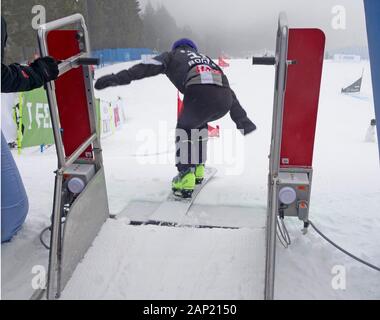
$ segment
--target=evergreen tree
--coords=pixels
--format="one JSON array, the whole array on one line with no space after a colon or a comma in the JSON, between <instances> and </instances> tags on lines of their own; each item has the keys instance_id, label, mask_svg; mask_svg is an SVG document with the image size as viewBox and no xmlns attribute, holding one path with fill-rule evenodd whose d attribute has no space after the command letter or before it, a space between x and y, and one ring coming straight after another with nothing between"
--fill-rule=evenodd
<instances>
[{"instance_id":1,"label":"evergreen tree","mask_svg":"<svg viewBox=\"0 0 380 320\"><path fill-rule=\"evenodd\" d=\"M138 47L142 45L142 22L139 14L140 10L138 0L87 0L87 13L90 35L92 49L96 50L108 48L119 48Z\"/></svg>"},{"instance_id":2,"label":"evergreen tree","mask_svg":"<svg viewBox=\"0 0 380 320\"><path fill-rule=\"evenodd\" d=\"M32 21L35 17L35 13L32 13L32 8L37 5L40 5L44 7L46 12L46 21L54 20L77 12L82 13L84 6L84 1L68 0L61 0L57 1L47 0L30 0L26 1L22 0L2 0L1 3L2 14L7 21L9 42L7 46L6 55L7 61L12 62L18 62L27 60L33 58L34 54L38 52L37 45L37 33L32 26Z\"/></svg>"},{"instance_id":3,"label":"evergreen tree","mask_svg":"<svg viewBox=\"0 0 380 320\"><path fill-rule=\"evenodd\" d=\"M155 10L150 2L145 6L145 11L143 17L143 39L144 45L150 48L158 50L159 43L158 42L158 37L157 30L155 26Z\"/></svg>"},{"instance_id":4,"label":"evergreen tree","mask_svg":"<svg viewBox=\"0 0 380 320\"><path fill-rule=\"evenodd\" d=\"M177 26L175 19L171 16L167 9L162 5L161 5L155 10L150 2L145 6L145 11L143 17L144 33L144 40L145 46L160 51L165 51L170 49L173 42L178 39L186 36L189 37L193 35L189 27L181 28Z\"/></svg>"},{"instance_id":5,"label":"evergreen tree","mask_svg":"<svg viewBox=\"0 0 380 320\"><path fill-rule=\"evenodd\" d=\"M41 5L45 7L46 11L46 20L47 22L76 13L80 13L84 15L89 31L92 49L116 48L139 47L143 45L142 38L143 28L141 19L139 14L140 10L138 0L132 0L26 0L2 0L1 4L2 14L6 19L8 26L8 43L6 52L7 62L22 62L33 59L34 54L38 52L37 43L37 32L32 27L32 21L35 16L31 9L36 5Z\"/></svg>"}]
</instances>

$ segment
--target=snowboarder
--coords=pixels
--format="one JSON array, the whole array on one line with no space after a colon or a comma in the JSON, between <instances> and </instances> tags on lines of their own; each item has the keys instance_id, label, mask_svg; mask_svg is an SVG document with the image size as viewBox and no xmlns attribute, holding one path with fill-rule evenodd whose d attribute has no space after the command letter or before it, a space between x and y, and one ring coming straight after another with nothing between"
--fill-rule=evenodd
<instances>
[{"instance_id":1,"label":"snowboarder","mask_svg":"<svg viewBox=\"0 0 380 320\"><path fill-rule=\"evenodd\" d=\"M10 241L21 227L27 215L29 206L27 195L18 170L2 132L1 132L1 187L2 191L1 196L1 242ZM3 63L4 59L4 50L6 46L7 38L6 22L2 16L1 18L1 92L5 93L29 91L40 87L49 81L56 79L59 73L58 68L58 62L50 57L39 58L28 66L17 64L6 65Z\"/></svg>"},{"instance_id":2,"label":"snowboarder","mask_svg":"<svg viewBox=\"0 0 380 320\"><path fill-rule=\"evenodd\" d=\"M155 57L146 63L141 63L121 72L104 76L98 79L95 85L96 90L100 90L110 87L130 84L132 81L154 76L161 74L165 74L175 86L184 96L184 108L178 120L176 132L176 163L179 173L173 180L172 189L176 195L186 198L191 197L196 185L202 183L204 176L207 153L208 123L220 119L228 113L244 135L251 133L256 130L256 126L248 117L230 86L227 78L220 67L207 56L199 52L197 46L192 40L184 38L174 42L171 52L165 52Z\"/></svg>"}]
</instances>

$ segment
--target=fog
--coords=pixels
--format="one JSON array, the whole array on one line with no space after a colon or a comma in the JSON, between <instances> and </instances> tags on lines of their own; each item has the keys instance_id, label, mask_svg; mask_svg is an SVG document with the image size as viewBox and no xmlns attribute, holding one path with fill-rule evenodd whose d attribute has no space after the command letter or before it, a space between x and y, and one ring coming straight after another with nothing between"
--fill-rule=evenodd
<instances>
[{"instance_id":1,"label":"fog","mask_svg":"<svg viewBox=\"0 0 380 320\"><path fill-rule=\"evenodd\" d=\"M189 26L193 32L200 36L217 38L228 51L233 52L235 47L238 51L253 51L263 49L274 50L275 34L277 26L277 18L280 11L287 11L289 26L298 28L307 27L320 27L327 35L327 50L335 51L347 47L367 47L367 42L363 0L323 0L319 1L305 0L187 0L140 0L142 11L149 1L154 7L163 4L176 20L178 26ZM333 12L333 8L338 5L343 6L346 14L346 26L345 30L333 28L333 21L337 14Z\"/></svg>"}]
</instances>

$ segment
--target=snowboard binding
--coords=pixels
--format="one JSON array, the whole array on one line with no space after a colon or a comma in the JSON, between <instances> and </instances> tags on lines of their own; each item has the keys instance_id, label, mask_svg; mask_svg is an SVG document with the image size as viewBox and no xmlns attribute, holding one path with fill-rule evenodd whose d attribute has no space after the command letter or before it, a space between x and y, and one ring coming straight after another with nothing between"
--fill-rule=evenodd
<instances>
[{"instance_id":1,"label":"snowboard binding","mask_svg":"<svg viewBox=\"0 0 380 320\"><path fill-rule=\"evenodd\" d=\"M183 199L191 199L193 194L194 190L177 190L173 188L173 195L178 198Z\"/></svg>"}]
</instances>

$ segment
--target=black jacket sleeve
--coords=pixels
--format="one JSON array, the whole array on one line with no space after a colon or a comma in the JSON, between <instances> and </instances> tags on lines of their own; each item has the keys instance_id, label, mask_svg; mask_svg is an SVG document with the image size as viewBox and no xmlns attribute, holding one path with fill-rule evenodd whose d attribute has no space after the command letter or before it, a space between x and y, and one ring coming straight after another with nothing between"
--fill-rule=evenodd
<instances>
[{"instance_id":1,"label":"black jacket sleeve","mask_svg":"<svg viewBox=\"0 0 380 320\"><path fill-rule=\"evenodd\" d=\"M8 66L3 64L2 63L1 70L1 91L5 93L29 91L40 87L45 83L41 75L34 71L31 67L18 64L12 64Z\"/></svg>"},{"instance_id":2,"label":"black jacket sleeve","mask_svg":"<svg viewBox=\"0 0 380 320\"><path fill-rule=\"evenodd\" d=\"M149 60L145 63L141 63L134 66L127 70L124 70L116 74L118 81L121 85L128 84L132 81L137 80L143 79L148 77L152 77L166 72L168 59L169 59L169 53L166 52L162 54Z\"/></svg>"}]
</instances>

